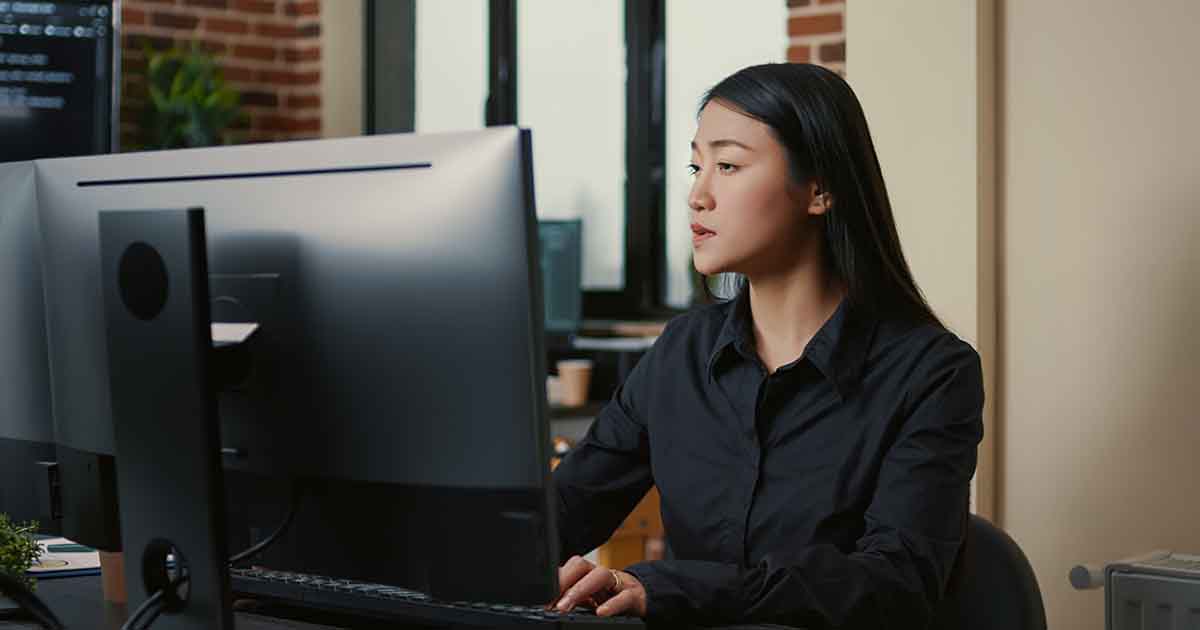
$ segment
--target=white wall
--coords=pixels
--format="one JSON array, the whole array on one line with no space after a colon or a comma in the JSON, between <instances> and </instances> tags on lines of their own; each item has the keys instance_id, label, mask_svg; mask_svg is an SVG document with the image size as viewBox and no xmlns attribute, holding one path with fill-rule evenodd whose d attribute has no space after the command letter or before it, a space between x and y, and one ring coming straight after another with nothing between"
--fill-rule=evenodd
<instances>
[{"instance_id":1,"label":"white wall","mask_svg":"<svg viewBox=\"0 0 1200 630\"><path fill-rule=\"evenodd\" d=\"M1004 4L1002 102L1003 303L1003 410L1006 428L1001 497L1004 523L1028 552L1046 595L1051 627L1063 630L1103 628L1102 593L1070 591L1065 576L1072 562L1109 560L1160 547L1200 553L1200 506L1193 488L1200 479L1200 341L1192 330L1200 315L1200 179L1200 78L1195 65L1200 56L1200 3L1190 0L1132 3L1116 0L1009 0Z\"/></svg>"},{"instance_id":2,"label":"white wall","mask_svg":"<svg viewBox=\"0 0 1200 630\"><path fill-rule=\"evenodd\" d=\"M985 441L981 446L974 498L977 512L992 517L994 501L993 446L998 427L994 421L995 371L994 146L992 142L994 127L994 6L991 0L920 1L847 4L847 78L863 105L883 171L904 252L919 286L944 323L980 352L985 374Z\"/></svg>"},{"instance_id":3,"label":"white wall","mask_svg":"<svg viewBox=\"0 0 1200 630\"><path fill-rule=\"evenodd\" d=\"M363 78L364 70L364 4L362 0L326 0L322 3L320 20L321 28L322 60L321 66L322 130L323 137L341 137L361 135L363 131L364 97Z\"/></svg>"},{"instance_id":4,"label":"white wall","mask_svg":"<svg viewBox=\"0 0 1200 630\"><path fill-rule=\"evenodd\" d=\"M1200 315L1200 293L1192 271L1200 265L1200 118L1200 77L1194 69L1200 54L1200 5L1191 0L1166 0L1150 5L1111 0L1000 0L994 30L987 30L983 3L951 3L909 2L900 10L884 3L848 5L848 76L865 103L901 223L901 234L919 280L940 312L969 338L973 291L977 321L986 320L988 242L994 241L996 338L995 384L989 391L997 403L996 501L999 521L1030 557L1045 600L1050 628L1070 630L1102 628L1103 591L1073 592L1066 573L1076 562L1112 560L1159 547L1200 552L1200 509L1190 488L1199 477L1200 342L1189 330ZM997 163L988 169L991 140L983 123L988 103L995 103ZM995 229L984 221L988 172L996 175ZM987 80L986 39L996 37L995 80ZM972 56L977 69L974 81L969 77Z\"/></svg>"}]
</instances>

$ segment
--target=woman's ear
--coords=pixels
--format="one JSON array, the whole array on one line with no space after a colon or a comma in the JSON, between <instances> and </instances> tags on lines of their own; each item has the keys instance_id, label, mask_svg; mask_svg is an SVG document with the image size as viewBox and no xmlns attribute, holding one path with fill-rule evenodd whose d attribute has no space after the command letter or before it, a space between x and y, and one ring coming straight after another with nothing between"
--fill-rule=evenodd
<instances>
[{"instance_id":1,"label":"woman's ear","mask_svg":"<svg viewBox=\"0 0 1200 630\"><path fill-rule=\"evenodd\" d=\"M820 184L814 181L808 184L809 199L810 199L807 212L812 215L824 215L833 205L833 199L832 194L824 190Z\"/></svg>"}]
</instances>

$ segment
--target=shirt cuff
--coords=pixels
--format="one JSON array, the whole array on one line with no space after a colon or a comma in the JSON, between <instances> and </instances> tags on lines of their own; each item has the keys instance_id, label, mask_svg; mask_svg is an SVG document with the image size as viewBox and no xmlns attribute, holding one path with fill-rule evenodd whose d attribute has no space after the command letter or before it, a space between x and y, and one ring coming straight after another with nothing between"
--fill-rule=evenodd
<instances>
[{"instance_id":1,"label":"shirt cuff","mask_svg":"<svg viewBox=\"0 0 1200 630\"><path fill-rule=\"evenodd\" d=\"M642 585L646 593L646 620L651 621L664 621L681 619L687 611L672 594L675 589L666 577L656 570L652 562L642 562L627 567L624 571L634 576Z\"/></svg>"}]
</instances>

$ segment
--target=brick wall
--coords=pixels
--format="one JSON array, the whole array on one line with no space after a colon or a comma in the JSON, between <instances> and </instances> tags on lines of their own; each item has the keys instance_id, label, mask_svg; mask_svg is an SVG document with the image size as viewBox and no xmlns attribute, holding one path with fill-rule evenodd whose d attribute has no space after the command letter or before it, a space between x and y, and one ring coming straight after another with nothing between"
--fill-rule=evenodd
<instances>
[{"instance_id":1,"label":"brick wall","mask_svg":"<svg viewBox=\"0 0 1200 630\"><path fill-rule=\"evenodd\" d=\"M250 120L238 130L238 141L258 142L317 137L321 136L321 57L320 20L321 0L124 0L122 7L122 90L121 119L122 145L127 147L137 134L144 104L146 60L142 47L148 43L153 49L164 49L176 44L186 47L195 41L217 56L228 84L240 93L243 108Z\"/></svg>"},{"instance_id":2,"label":"brick wall","mask_svg":"<svg viewBox=\"0 0 1200 630\"><path fill-rule=\"evenodd\" d=\"M821 65L845 75L845 61L846 41L844 25L846 0L786 0L789 14L788 23L789 46L787 53L788 60L792 62L805 62Z\"/></svg>"}]
</instances>

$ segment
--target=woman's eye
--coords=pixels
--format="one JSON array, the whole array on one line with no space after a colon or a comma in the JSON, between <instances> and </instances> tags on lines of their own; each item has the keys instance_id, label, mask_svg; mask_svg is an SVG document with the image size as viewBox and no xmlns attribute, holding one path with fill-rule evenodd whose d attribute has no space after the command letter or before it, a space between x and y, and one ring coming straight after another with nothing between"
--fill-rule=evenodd
<instances>
[{"instance_id":1,"label":"woman's eye","mask_svg":"<svg viewBox=\"0 0 1200 630\"><path fill-rule=\"evenodd\" d=\"M720 172L728 174L736 171L737 166L729 163L718 163L717 165Z\"/></svg>"},{"instance_id":2,"label":"woman's eye","mask_svg":"<svg viewBox=\"0 0 1200 630\"><path fill-rule=\"evenodd\" d=\"M696 175L700 170L699 166L693 163L689 163L686 167L689 175Z\"/></svg>"}]
</instances>

